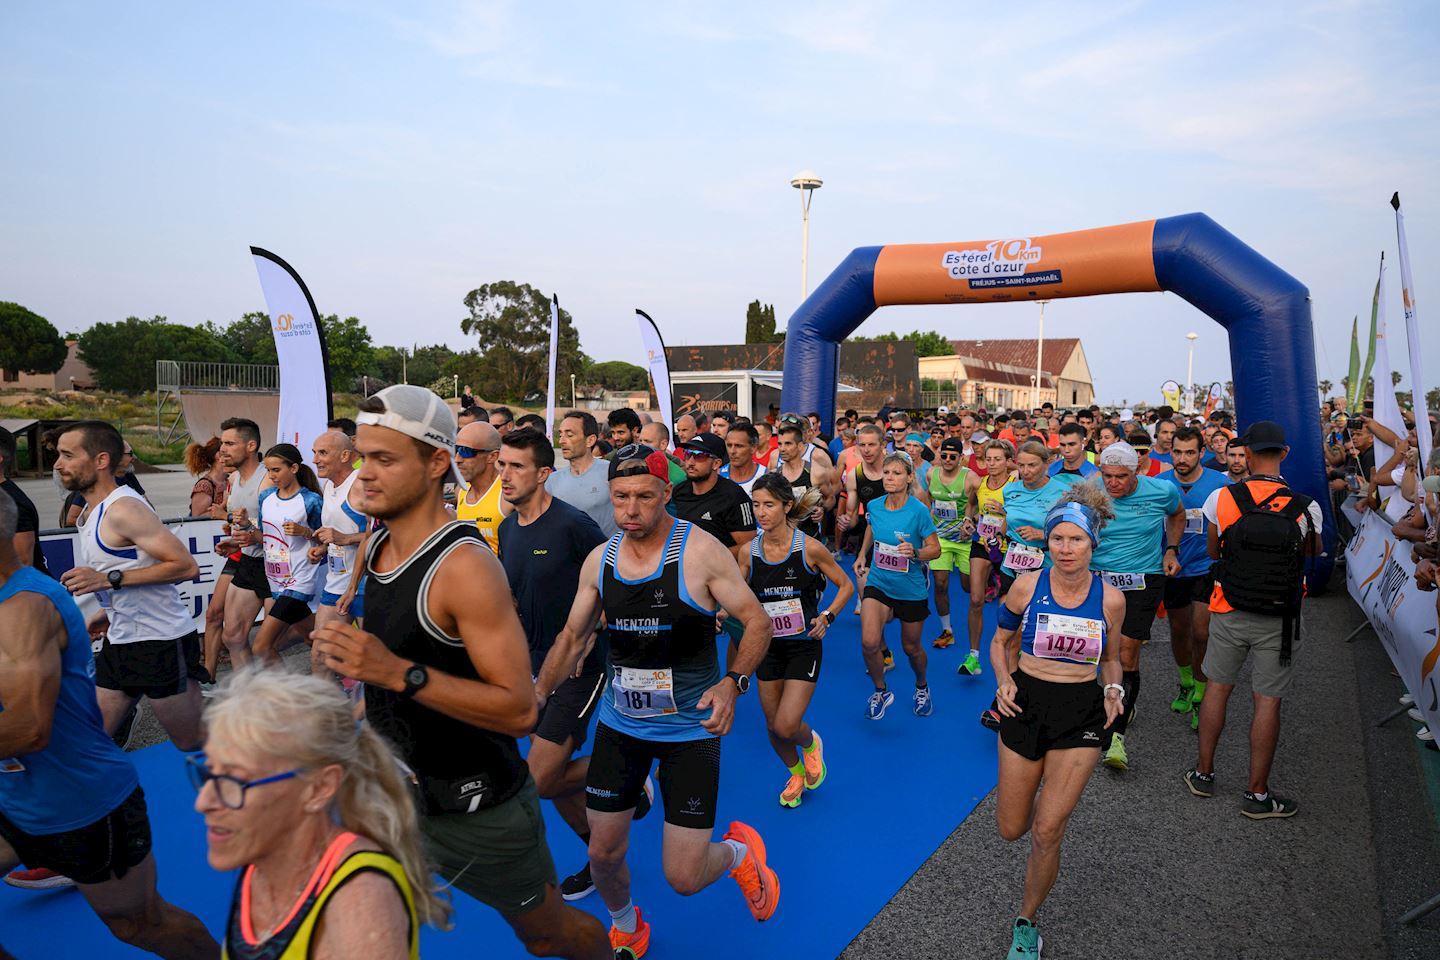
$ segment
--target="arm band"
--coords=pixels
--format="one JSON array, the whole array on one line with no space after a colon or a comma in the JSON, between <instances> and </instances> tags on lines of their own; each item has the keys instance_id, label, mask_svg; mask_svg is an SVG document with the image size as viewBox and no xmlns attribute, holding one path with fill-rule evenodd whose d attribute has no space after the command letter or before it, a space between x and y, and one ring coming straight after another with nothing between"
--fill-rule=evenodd
<instances>
[{"instance_id":1,"label":"arm band","mask_svg":"<svg viewBox=\"0 0 1440 960\"><path fill-rule=\"evenodd\" d=\"M1023 615L1018 613L1012 612L1006 605L1002 603L997 614L997 623L1000 628L1006 630L1014 630L1020 627L1023 621Z\"/></svg>"}]
</instances>

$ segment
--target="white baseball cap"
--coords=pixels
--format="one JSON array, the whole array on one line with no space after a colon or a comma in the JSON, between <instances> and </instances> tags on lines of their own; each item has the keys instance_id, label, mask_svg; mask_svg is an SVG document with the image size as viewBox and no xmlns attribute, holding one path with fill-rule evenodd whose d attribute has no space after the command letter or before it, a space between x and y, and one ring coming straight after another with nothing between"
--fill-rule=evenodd
<instances>
[{"instance_id":1,"label":"white baseball cap","mask_svg":"<svg viewBox=\"0 0 1440 960\"><path fill-rule=\"evenodd\" d=\"M388 387L373 395L372 399L381 401L385 407L384 413L359 412L355 418L357 425L369 425L386 427L453 454L457 429L455 416L446 403L434 392L424 387L401 384Z\"/></svg>"},{"instance_id":2,"label":"white baseball cap","mask_svg":"<svg viewBox=\"0 0 1440 960\"><path fill-rule=\"evenodd\" d=\"M1126 467L1133 470L1138 468L1139 454L1130 444L1123 441L1118 441L1106 447L1099 455L1097 461L1100 466L1112 465Z\"/></svg>"}]
</instances>

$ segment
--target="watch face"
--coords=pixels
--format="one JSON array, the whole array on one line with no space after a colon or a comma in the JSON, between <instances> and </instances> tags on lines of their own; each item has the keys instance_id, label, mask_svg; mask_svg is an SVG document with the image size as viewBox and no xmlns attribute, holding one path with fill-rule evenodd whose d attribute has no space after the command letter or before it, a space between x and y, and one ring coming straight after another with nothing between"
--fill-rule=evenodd
<instances>
[{"instance_id":1,"label":"watch face","mask_svg":"<svg viewBox=\"0 0 1440 960\"><path fill-rule=\"evenodd\" d=\"M406 676L406 682L408 686L417 688L425 684L427 677L426 671L423 668L416 666L407 671Z\"/></svg>"}]
</instances>

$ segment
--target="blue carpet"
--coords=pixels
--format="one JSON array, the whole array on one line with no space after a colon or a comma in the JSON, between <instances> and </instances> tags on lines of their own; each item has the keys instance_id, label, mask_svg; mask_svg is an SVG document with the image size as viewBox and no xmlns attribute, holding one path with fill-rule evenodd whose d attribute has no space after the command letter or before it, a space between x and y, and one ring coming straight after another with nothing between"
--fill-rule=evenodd
<instances>
[{"instance_id":1,"label":"blue carpet","mask_svg":"<svg viewBox=\"0 0 1440 960\"><path fill-rule=\"evenodd\" d=\"M898 657L889 679L897 699L884 720L874 723L863 716L869 690L859 651L859 617L845 612L825 640L826 656L808 718L825 739L829 778L796 809L781 808L777 800L787 774L769 746L754 691L741 700L735 726L724 741L718 836L731 819L743 819L760 831L783 887L779 911L766 924L755 923L728 877L691 899L669 891L660 870L661 811L635 825L629 857L635 900L653 926L650 956L692 958L750 956L835 957L996 784L995 739L975 719L993 695L994 682L984 652L985 676L963 679L955 673L966 652L964 639L945 652L928 646L940 627L933 614L924 632L936 713L922 720L910 712L913 677L900 650L897 623L887 627L887 641ZM200 917L216 934L223 928L233 879L207 868L201 819L191 810L194 794L183 774L180 754L167 744L133 753L148 799L163 896ZM20 960L148 956L117 944L74 892L33 893L0 886L0 942ZM526 956L503 921L476 902L457 894L455 928L446 934L427 929L422 936L422 955L428 958L471 958L479 947L493 960ZM550 845L562 877L582 865L584 849L546 803ZM608 923L609 919L597 894L578 903ZM964 594L955 586L957 619L963 638ZM993 632L995 608L990 604L983 637Z\"/></svg>"}]
</instances>

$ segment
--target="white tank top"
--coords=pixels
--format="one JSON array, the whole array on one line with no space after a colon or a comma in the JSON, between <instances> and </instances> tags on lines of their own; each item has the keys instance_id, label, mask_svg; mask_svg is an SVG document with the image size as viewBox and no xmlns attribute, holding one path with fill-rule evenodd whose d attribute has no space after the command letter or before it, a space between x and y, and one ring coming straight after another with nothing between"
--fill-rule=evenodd
<instances>
[{"instance_id":1,"label":"white tank top","mask_svg":"<svg viewBox=\"0 0 1440 960\"><path fill-rule=\"evenodd\" d=\"M327 479L323 483L322 525L348 535L359 533L365 529L368 519L347 502L359 471L353 471L338 487ZM349 585L359 545L344 546L331 544L327 552L324 592L339 595L343 594Z\"/></svg>"},{"instance_id":2,"label":"white tank top","mask_svg":"<svg viewBox=\"0 0 1440 960\"><path fill-rule=\"evenodd\" d=\"M119 590L101 590L95 596L109 616L108 639L114 645L153 640L172 640L195 631L194 620L175 584L124 586ZM78 565L92 568L100 572L140 570L154 565L157 561L138 546L113 547L104 541L102 527L107 510L118 500L128 498L136 500L145 509L154 512L144 498L127 486L119 486L80 520L77 539Z\"/></svg>"},{"instance_id":3,"label":"white tank top","mask_svg":"<svg viewBox=\"0 0 1440 960\"><path fill-rule=\"evenodd\" d=\"M321 495L303 487L287 499L281 497L274 486L261 492L260 513L265 571L272 593L276 595L287 592L309 601L317 597L323 564L310 562L308 553L313 541L284 533L283 526L286 522L294 522L313 530L322 526L323 500Z\"/></svg>"},{"instance_id":4,"label":"white tank top","mask_svg":"<svg viewBox=\"0 0 1440 960\"><path fill-rule=\"evenodd\" d=\"M262 463L257 465L248 482L241 482L238 469L230 475L227 504L229 512L234 513L244 509L251 523L258 525L260 521L259 512L259 494L261 485L268 476ZM264 548L262 544L251 544L242 548L242 553L247 556L258 557L263 556Z\"/></svg>"},{"instance_id":5,"label":"white tank top","mask_svg":"<svg viewBox=\"0 0 1440 960\"><path fill-rule=\"evenodd\" d=\"M747 496L751 496L753 486L760 477L768 471L764 464L756 464L755 472L751 475L750 479L742 482L734 479L731 473L731 465L727 462L721 468L720 475L735 482L745 492Z\"/></svg>"}]
</instances>

